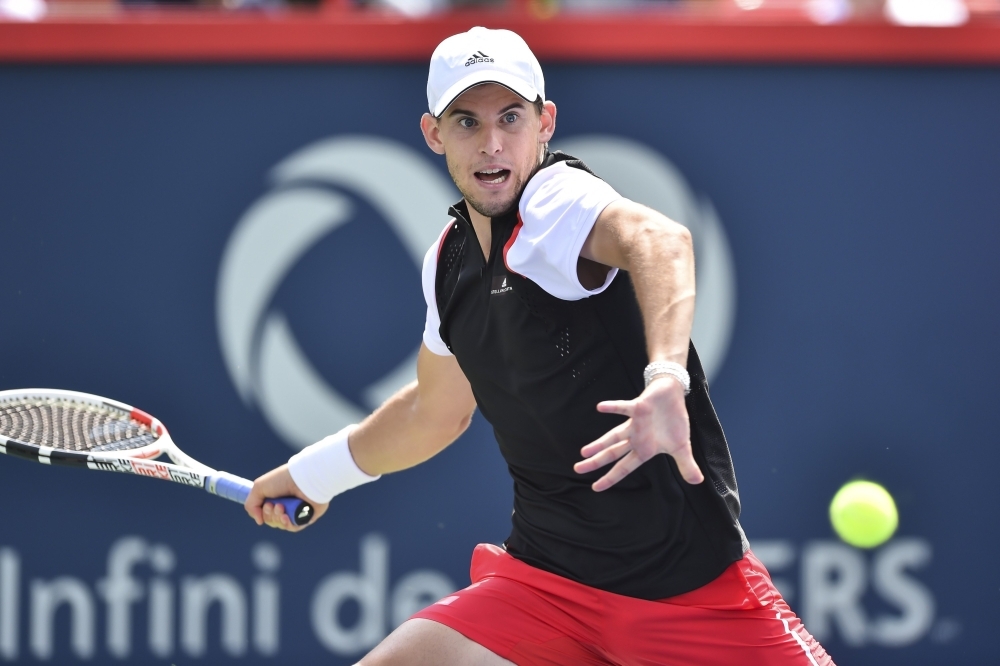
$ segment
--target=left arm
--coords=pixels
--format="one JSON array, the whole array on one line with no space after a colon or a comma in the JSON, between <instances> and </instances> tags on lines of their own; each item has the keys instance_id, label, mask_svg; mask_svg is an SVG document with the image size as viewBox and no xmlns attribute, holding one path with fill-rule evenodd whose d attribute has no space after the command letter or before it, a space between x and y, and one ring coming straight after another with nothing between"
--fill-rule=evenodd
<instances>
[{"instance_id":1,"label":"left arm","mask_svg":"<svg viewBox=\"0 0 1000 666\"><path fill-rule=\"evenodd\" d=\"M629 271L643 317L649 361L673 361L685 367L694 312L695 294L694 254L690 232L683 226L648 208L622 198L608 205L599 216L582 249L578 269L580 279L585 285L591 277L601 278L609 266ZM595 491L605 491L658 453L665 453L673 457L683 478L689 483L701 483L704 478L693 457L690 439L690 426L681 383L669 375L660 375L634 400L601 402L598 411L626 415L628 420L580 450L585 459L574 466L578 473L592 472L618 459L617 464L592 486Z\"/></svg>"}]
</instances>

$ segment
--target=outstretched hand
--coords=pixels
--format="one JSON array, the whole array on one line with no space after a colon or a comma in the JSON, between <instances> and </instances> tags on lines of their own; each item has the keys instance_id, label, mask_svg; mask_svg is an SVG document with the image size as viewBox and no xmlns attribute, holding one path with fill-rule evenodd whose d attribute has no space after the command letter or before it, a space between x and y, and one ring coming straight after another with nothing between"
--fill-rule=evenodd
<instances>
[{"instance_id":1,"label":"outstretched hand","mask_svg":"<svg viewBox=\"0 0 1000 666\"><path fill-rule=\"evenodd\" d=\"M256 479L252 489L244 505L246 511L257 524L293 532L298 532L314 523L327 511L329 504L315 504L305 496L294 482L286 464L276 468ZM294 496L310 503L316 512L308 525L296 526L280 504L265 502L266 498L286 497Z\"/></svg>"},{"instance_id":2,"label":"outstretched hand","mask_svg":"<svg viewBox=\"0 0 1000 666\"><path fill-rule=\"evenodd\" d=\"M705 479L693 456L690 437L690 423L684 400L683 387L673 377L665 376L653 380L639 397L626 401L608 401L597 404L598 411L628 416L628 420L580 450L584 460L573 466L576 472L582 474L596 470L617 460L615 466L592 485L593 490L599 492L610 488L657 454L665 453L673 457L684 480L693 484L700 483Z\"/></svg>"}]
</instances>

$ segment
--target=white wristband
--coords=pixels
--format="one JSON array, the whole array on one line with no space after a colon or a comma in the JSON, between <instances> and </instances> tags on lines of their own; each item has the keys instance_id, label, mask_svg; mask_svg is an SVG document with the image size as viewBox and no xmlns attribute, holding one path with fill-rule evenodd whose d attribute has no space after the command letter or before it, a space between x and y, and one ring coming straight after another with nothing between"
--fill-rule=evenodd
<instances>
[{"instance_id":1,"label":"white wristband","mask_svg":"<svg viewBox=\"0 0 1000 666\"><path fill-rule=\"evenodd\" d=\"M690 376L686 369L678 363L669 361L656 361L647 365L644 371L644 380L647 387L655 377L662 375L669 375L675 378L683 387L685 396L690 393Z\"/></svg>"},{"instance_id":2,"label":"white wristband","mask_svg":"<svg viewBox=\"0 0 1000 666\"><path fill-rule=\"evenodd\" d=\"M348 444L349 435L357 428L357 424L352 424L314 444L307 447L289 459L288 468L294 482L309 500L317 504L326 504L335 496L360 485L377 480L380 476L370 476L360 469L354 460Z\"/></svg>"}]
</instances>

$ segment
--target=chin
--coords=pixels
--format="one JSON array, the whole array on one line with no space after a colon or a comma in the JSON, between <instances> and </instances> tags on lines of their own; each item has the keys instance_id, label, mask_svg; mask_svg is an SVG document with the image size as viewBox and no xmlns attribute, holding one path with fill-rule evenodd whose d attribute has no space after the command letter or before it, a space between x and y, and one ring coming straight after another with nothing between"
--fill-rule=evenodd
<instances>
[{"instance_id":1,"label":"chin","mask_svg":"<svg viewBox=\"0 0 1000 666\"><path fill-rule=\"evenodd\" d=\"M495 192L493 197L476 196L473 192L461 192L470 206L482 215L493 218L509 211L516 205L523 183L519 181L514 181L510 189L503 192Z\"/></svg>"},{"instance_id":2,"label":"chin","mask_svg":"<svg viewBox=\"0 0 1000 666\"><path fill-rule=\"evenodd\" d=\"M504 201L495 200L487 202L471 197L466 196L466 200L470 206L483 216L493 218L501 215L509 211L515 205L516 197L511 197Z\"/></svg>"}]
</instances>

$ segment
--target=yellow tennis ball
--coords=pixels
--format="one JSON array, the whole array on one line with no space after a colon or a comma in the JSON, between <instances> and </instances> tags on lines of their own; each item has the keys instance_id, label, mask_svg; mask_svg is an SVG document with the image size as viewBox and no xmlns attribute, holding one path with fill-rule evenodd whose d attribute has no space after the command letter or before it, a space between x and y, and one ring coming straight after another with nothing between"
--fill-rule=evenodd
<instances>
[{"instance_id":1,"label":"yellow tennis ball","mask_svg":"<svg viewBox=\"0 0 1000 666\"><path fill-rule=\"evenodd\" d=\"M859 548L873 548L882 544L892 536L898 526L898 512L892 496L879 484L867 481L854 481L846 484L835 494L829 509L830 519L835 531L846 543Z\"/></svg>"}]
</instances>

